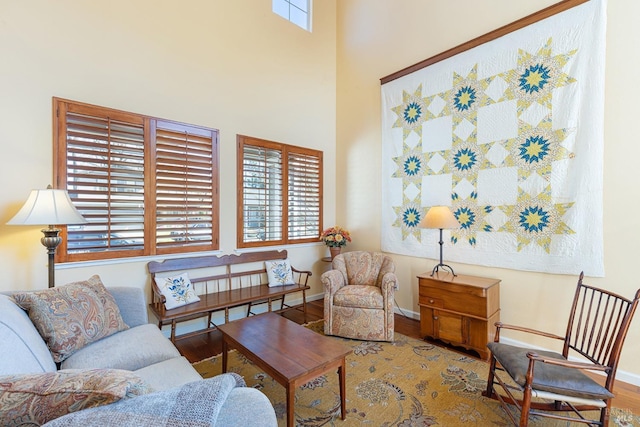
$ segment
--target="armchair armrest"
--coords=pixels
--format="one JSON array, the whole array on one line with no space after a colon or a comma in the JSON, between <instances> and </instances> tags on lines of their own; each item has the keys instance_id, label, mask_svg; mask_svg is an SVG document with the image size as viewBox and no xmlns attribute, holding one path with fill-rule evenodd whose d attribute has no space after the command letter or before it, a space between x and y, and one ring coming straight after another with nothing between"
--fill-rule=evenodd
<instances>
[{"instance_id":1,"label":"armchair armrest","mask_svg":"<svg viewBox=\"0 0 640 427\"><path fill-rule=\"evenodd\" d=\"M344 276L340 271L336 270L330 270L322 274L321 279L324 289L326 295L332 295L336 292L342 287L346 285Z\"/></svg>"},{"instance_id":2,"label":"armchair armrest","mask_svg":"<svg viewBox=\"0 0 640 427\"><path fill-rule=\"evenodd\" d=\"M501 322L495 322L496 332L494 341L499 343L499 337L501 329L506 329L528 333L537 335L553 339L564 341L565 338L557 335L534 329L515 325L505 324Z\"/></svg>"},{"instance_id":3,"label":"armchair armrest","mask_svg":"<svg viewBox=\"0 0 640 427\"><path fill-rule=\"evenodd\" d=\"M538 354L534 351L527 352L527 356L532 362L537 361L567 368L589 370L608 372L611 368L607 366L602 365L589 362L568 361L564 359L560 359L542 356Z\"/></svg>"},{"instance_id":4,"label":"armchair armrest","mask_svg":"<svg viewBox=\"0 0 640 427\"><path fill-rule=\"evenodd\" d=\"M385 273L382 279L381 284L381 288L383 293L386 293L392 289L395 290L393 291L398 290L398 283L397 276L392 272L387 272L389 273Z\"/></svg>"},{"instance_id":5,"label":"armchair armrest","mask_svg":"<svg viewBox=\"0 0 640 427\"><path fill-rule=\"evenodd\" d=\"M135 287L123 287L108 287L107 289L114 298L119 308L121 316L126 324L130 327L134 327L148 323L147 309L143 291L142 289Z\"/></svg>"}]
</instances>

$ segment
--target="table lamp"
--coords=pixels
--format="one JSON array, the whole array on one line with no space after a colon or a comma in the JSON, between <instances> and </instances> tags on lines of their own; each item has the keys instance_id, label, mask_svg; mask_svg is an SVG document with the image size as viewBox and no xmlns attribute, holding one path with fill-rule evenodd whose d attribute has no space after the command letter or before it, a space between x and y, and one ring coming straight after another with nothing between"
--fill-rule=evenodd
<instances>
[{"instance_id":1,"label":"table lamp","mask_svg":"<svg viewBox=\"0 0 640 427\"><path fill-rule=\"evenodd\" d=\"M454 229L459 227L460 225L455 216L447 206L434 206L429 209L427 213L421 221L418 226L422 228L439 229L440 235L439 246L440 244L440 255L439 264L434 267L430 276L432 276L438 271L441 266L444 269L449 269L454 277L456 275L451 267L443 263L443 229Z\"/></svg>"},{"instance_id":2,"label":"table lamp","mask_svg":"<svg viewBox=\"0 0 640 427\"><path fill-rule=\"evenodd\" d=\"M49 185L45 190L32 190L26 202L18 212L11 220L6 223L9 225L48 225L48 228L42 229L44 235L41 239L41 243L47 248L49 276L48 283L49 288L54 287L55 283L54 276L54 257L56 249L63 239L59 236L60 229L53 226L56 225L81 224L87 222L77 210L72 203L66 190L54 189Z\"/></svg>"}]
</instances>

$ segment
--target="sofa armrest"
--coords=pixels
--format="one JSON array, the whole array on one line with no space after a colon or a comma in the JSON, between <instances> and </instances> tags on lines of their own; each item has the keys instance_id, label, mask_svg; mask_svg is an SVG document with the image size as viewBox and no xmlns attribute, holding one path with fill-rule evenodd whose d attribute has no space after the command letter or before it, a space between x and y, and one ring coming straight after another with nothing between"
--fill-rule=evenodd
<instances>
[{"instance_id":1,"label":"sofa armrest","mask_svg":"<svg viewBox=\"0 0 640 427\"><path fill-rule=\"evenodd\" d=\"M142 289L134 287L126 287L108 287L107 289L114 298L119 308L122 317L125 323L130 327L134 327L148 323L148 319L146 303Z\"/></svg>"},{"instance_id":2,"label":"sofa armrest","mask_svg":"<svg viewBox=\"0 0 640 427\"><path fill-rule=\"evenodd\" d=\"M231 392L242 385L238 383L237 375L228 373L211 378L192 382L179 387L144 395L103 406L82 410L56 419L44 425L48 427L74 427L80 425L86 427L99 427L111 425L139 427L144 426L180 426L184 425L213 426L228 425L217 422L220 412ZM256 408L255 411L244 409L253 407L248 399L256 399L255 392L243 399L235 399L232 403L237 404L235 411L246 411L248 419L267 419L269 423L261 422L260 426L278 426L274 409L269 403ZM263 395L267 403L269 399Z\"/></svg>"}]
</instances>

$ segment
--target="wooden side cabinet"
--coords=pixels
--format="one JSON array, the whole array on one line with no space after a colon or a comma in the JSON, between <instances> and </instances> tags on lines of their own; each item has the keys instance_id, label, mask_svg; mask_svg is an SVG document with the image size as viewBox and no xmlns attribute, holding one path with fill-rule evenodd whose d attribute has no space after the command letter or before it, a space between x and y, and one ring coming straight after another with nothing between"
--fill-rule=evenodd
<instances>
[{"instance_id":1,"label":"wooden side cabinet","mask_svg":"<svg viewBox=\"0 0 640 427\"><path fill-rule=\"evenodd\" d=\"M493 341L495 333L495 322L500 321L500 292L499 288L500 280L473 276L459 275L455 276L446 272L436 272L432 277L429 272L418 275L421 336L433 338L477 352L486 361L489 357L489 352L486 346L488 342Z\"/></svg>"}]
</instances>

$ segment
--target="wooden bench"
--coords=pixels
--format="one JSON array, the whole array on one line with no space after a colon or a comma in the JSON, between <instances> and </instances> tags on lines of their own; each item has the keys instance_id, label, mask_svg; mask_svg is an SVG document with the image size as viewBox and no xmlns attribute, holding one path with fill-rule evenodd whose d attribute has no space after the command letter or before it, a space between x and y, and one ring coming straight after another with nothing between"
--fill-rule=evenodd
<instances>
[{"instance_id":1,"label":"wooden bench","mask_svg":"<svg viewBox=\"0 0 640 427\"><path fill-rule=\"evenodd\" d=\"M267 311L281 312L290 309L301 309L306 317L306 291L310 288L307 283L312 273L292 268L295 284L269 287L264 261L287 259L287 251L268 251L244 253L239 255L205 256L169 259L160 262L152 261L147 264L148 270L152 277L150 310L158 320L158 325L161 330L164 325L171 325L171 341L175 343L177 323L204 317L208 318L206 328L190 333L181 335L177 338L182 338L196 334L208 332L217 327L212 321L212 313L224 310L224 322L229 323L229 309L247 305L247 316L254 314L251 309L259 304L267 304ZM183 272L187 272L200 301L172 309L166 310L164 305L165 299L154 281L156 275L162 277ZM287 294L302 292L302 306L292 306L286 305L284 299ZM273 311L273 303L280 301L280 308Z\"/></svg>"}]
</instances>

